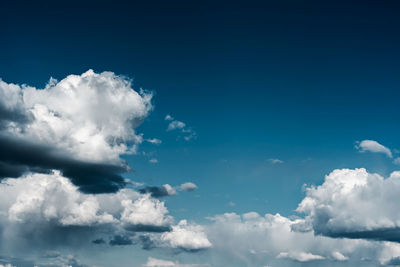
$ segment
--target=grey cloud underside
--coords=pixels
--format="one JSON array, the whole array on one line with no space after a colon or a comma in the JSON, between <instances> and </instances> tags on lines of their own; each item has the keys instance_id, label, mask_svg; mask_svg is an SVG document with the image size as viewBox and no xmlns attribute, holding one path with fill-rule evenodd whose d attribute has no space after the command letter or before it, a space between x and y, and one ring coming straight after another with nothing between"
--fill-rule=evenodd
<instances>
[{"instance_id":1,"label":"grey cloud underside","mask_svg":"<svg viewBox=\"0 0 400 267\"><path fill-rule=\"evenodd\" d=\"M0 135L0 178L17 178L29 171L47 173L54 169L62 171L63 175L71 180L73 184L79 187L79 190L85 193L107 193L116 192L127 185L121 174L128 171L128 166L122 166L99 163L94 163L82 161L70 158L62 154L54 148L48 146L35 144L9 136Z\"/></svg>"},{"instance_id":2,"label":"grey cloud underside","mask_svg":"<svg viewBox=\"0 0 400 267\"><path fill-rule=\"evenodd\" d=\"M113 246L119 246L132 245L133 243L130 237L129 236L115 235L109 242L110 245Z\"/></svg>"},{"instance_id":3,"label":"grey cloud underside","mask_svg":"<svg viewBox=\"0 0 400 267\"><path fill-rule=\"evenodd\" d=\"M365 239L379 241L387 241L400 243L400 228L396 227L397 228L386 228L371 230L346 232L346 231L341 232L337 231L319 231L317 228L314 233L318 234L323 235L334 238L340 238L361 239Z\"/></svg>"},{"instance_id":4,"label":"grey cloud underside","mask_svg":"<svg viewBox=\"0 0 400 267\"><path fill-rule=\"evenodd\" d=\"M148 193L150 193L152 197L159 198L170 196L170 194L167 189L163 186L146 186L146 187L139 189L139 192L143 194Z\"/></svg>"}]
</instances>

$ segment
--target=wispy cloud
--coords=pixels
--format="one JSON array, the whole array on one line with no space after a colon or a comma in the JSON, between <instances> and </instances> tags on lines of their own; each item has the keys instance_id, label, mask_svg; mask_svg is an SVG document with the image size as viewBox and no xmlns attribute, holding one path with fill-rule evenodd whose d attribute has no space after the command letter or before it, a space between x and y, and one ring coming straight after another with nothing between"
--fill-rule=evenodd
<instances>
[{"instance_id":1,"label":"wispy cloud","mask_svg":"<svg viewBox=\"0 0 400 267\"><path fill-rule=\"evenodd\" d=\"M384 154L390 158L393 158L392 153L390 149L381 144L376 141L372 140L364 140L360 142L357 142L356 149L357 149L361 152L367 152L365 151L376 153L380 153Z\"/></svg>"}]
</instances>

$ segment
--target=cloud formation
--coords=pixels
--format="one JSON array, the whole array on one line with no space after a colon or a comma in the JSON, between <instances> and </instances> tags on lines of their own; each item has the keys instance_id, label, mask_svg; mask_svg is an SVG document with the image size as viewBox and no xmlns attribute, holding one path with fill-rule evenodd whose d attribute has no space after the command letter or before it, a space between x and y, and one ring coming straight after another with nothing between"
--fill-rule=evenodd
<instances>
[{"instance_id":1,"label":"cloud formation","mask_svg":"<svg viewBox=\"0 0 400 267\"><path fill-rule=\"evenodd\" d=\"M111 72L95 73L91 69L81 75L70 75L59 82L52 79L44 89L39 89L25 85L10 84L0 81L0 145L4 151L0 153L0 178L11 177L17 177L28 171L50 172L53 168L60 170L85 192L95 193L114 192L126 185L120 174L129 170L129 166L119 157L124 154L135 153L137 145L141 143L143 139L142 135L135 132L135 128L144 120L152 108L151 101L152 95L144 92L139 93L132 89L130 81Z\"/></svg>"},{"instance_id":2,"label":"cloud formation","mask_svg":"<svg viewBox=\"0 0 400 267\"><path fill-rule=\"evenodd\" d=\"M211 248L212 246L211 242L208 239L206 235L202 226L193 224L189 224L186 220L182 220L176 226L172 226L172 231L163 233L160 239L169 243L173 248L177 248L188 251L196 251Z\"/></svg>"},{"instance_id":3,"label":"cloud formation","mask_svg":"<svg viewBox=\"0 0 400 267\"><path fill-rule=\"evenodd\" d=\"M296 210L306 214L308 220L316 234L324 235L332 237L341 237L367 239L400 242L400 219L397 202L400 201L399 197L400 187L400 172L393 172L387 179L377 174L368 173L364 168L359 169L341 169L335 170L325 177L325 181L322 185L315 187L313 186L306 189L306 196Z\"/></svg>"},{"instance_id":4,"label":"cloud formation","mask_svg":"<svg viewBox=\"0 0 400 267\"><path fill-rule=\"evenodd\" d=\"M375 153L382 153L391 158L393 157L390 149L373 140L363 140L356 145L356 148L361 152L365 152L367 151Z\"/></svg>"},{"instance_id":5,"label":"cloud formation","mask_svg":"<svg viewBox=\"0 0 400 267\"><path fill-rule=\"evenodd\" d=\"M185 139L183 140L189 141L197 137L197 135L195 131L188 127L186 125L184 122L176 120L175 118L168 114L165 118L166 121L169 121L169 123L167 127L167 131L179 130L180 132L184 134L183 138Z\"/></svg>"}]
</instances>

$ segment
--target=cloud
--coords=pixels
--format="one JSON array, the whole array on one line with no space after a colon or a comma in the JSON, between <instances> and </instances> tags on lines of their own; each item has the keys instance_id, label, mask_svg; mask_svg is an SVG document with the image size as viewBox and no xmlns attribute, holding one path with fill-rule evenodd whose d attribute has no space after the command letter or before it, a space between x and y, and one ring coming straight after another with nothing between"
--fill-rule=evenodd
<instances>
[{"instance_id":1,"label":"cloud","mask_svg":"<svg viewBox=\"0 0 400 267\"><path fill-rule=\"evenodd\" d=\"M130 237L129 236L115 235L109 242L110 245L113 246L119 246L132 245L133 243Z\"/></svg>"},{"instance_id":2,"label":"cloud","mask_svg":"<svg viewBox=\"0 0 400 267\"><path fill-rule=\"evenodd\" d=\"M197 136L196 132L190 128L186 127L186 125L184 122L176 120L170 115L166 115L165 119L166 121L170 121L167 128L167 131L180 130L184 135L183 137L185 141L190 141L191 139L195 139Z\"/></svg>"},{"instance_id":3,"label":"cloud","mask_svg":"<svg viewBox=\"0 0 400 267\"><path fill-rule=\"evenodd\" d=\"M270 158L269 160L268 158L268 162L272 164L280 164L285 162L279 159L274 158Z\"/></svg>"},{"instance_id":4,"label":"cloud","mask_svg":"<svg viewBox=\"0 0 400 267\"><path fill-rule=\"evenodd\" d=\"M193 191L198 188L197 187L194 183L189 182L185 182L187 183L182 183L184 184L180 185L179 189L184 191L189 192Z\"/></svg>"},{"instance_id":5,"label":"cloud","mask_svg":"<svg viewBox=\"0 0 400 267\"><path fill-rule=\"evenodd\" d=\"M262 216L255 212L250 212L241 215L234 213L227 213L209 218L213 223L209 225L205 226L205 231L209 239L213 246L209 252L211 257L219 260L217 266L299 266L297 261L303 262L305 266L334 266L335 262L341 261L344 265L346 260L352 261L349 266L354 266L362 262L361 258L372 257L379 260L382 252L386 248L379 243L372 243L368 241L349 239L336 239L318 235L314 235L313 231L303 232L297 232L292 230L292 226L305 220L298 218L289 218L276 214L266 214ZM305 262L318 260L319 264L315 265L306 265ZM362 266L376 266L376 262L372 261L370 265L366 264ZM397 254L390 252L386 258Z\"/></svg>"},{"instance_id":6,"label":"cloud","mask_svg":"<svg viewBox=\"0 0 400 267\"><path fill-rule=\"evenodd\" d=\"M173 196L177 194L177 191L184 191L189 192L193 191L198 188L197 187L194 183L188 182L178 186L172 187L171 185L167 184L161 185L163 186L146 186L143 188L139 189L139 192L143 194L150 193L152 197L156 198L160 198L169 196Z\"/></svg>"},{"instance_id":7,"label":"cloud","mask_svg":"<svg viewBox=\"0 0 400 267\"><path fill-rule=\"evenodd\" d=\"M176 191L173 187L168 184L166 184L159 187L155 186L147 186L141 189L138 191L144 194L147 193L150 193L152 197L159 198L163 197L176 195Z\"/></svg>"},{"instance_id":8,"label":"cloud","mask_svg":"<svg viewBox=\"0 0 400 267\"><path fill-rule=\"evenodd\" d=\"M313 186L306 189L306 196L298 206L297 211L305 213L316 234L324 235L332 237L341 237L367 239L400 242L400 217L397 204L400 200L400 172L393 172L387 179L377 174L372 174L361 168L362 169L341 169L335 170L325 177L325 181L322 185L315 187Z\"/></svg>"},{"instance_id":9,"label":"cloud","mask_svg":"<svg viewBox=\"0 0 400 267\"><path fill-rule=\"evenodd\" d=\"M172 231L163 233L160 240L167 242L174 248L178 248L187 251L196 251L213 247L211 243L208 239L206 235L203 231L203 227L199 225L190 224L185 220L181 220L178 225L172 226Z\"/></svg>"},{"instance_id":10,"label":"cloud","mask_svg":"<svg viewBox=\"0 0 400 267\"><path fill-rule=\"evenodd\" d=\"M361 152L365 152L367 151L375 153L382 153L386 155L390 158L392 158L392 153L390 149L373 140L363 140L356 145L356 148Z\"/></svg>"},{"instance_id":11,"label":"cloud","mask_svg":"<svg viewBox=\"0 0 400 267\"><path fill-rule=\"evenodd\" d=\"M317 260L322 260L326 258L324 257L319 255L315 255L311 253L299 252L282 252L278 254L277 258L281 259L285 258L301 262L305 262Z\"/></svg>"},{"instance_id":12,"label":"cloud","mask_svg":"<svg viewBox=\"0 0 400 267\"><path fill-rule=\"evenodd\" d=\"M180 264L179 262L175 261L162 260L160 259L149 257L144 265L141 266L146 267L206 267L211 265L205 264Z\"/></svg>"},{"instance_id":13,"label":"cloud","mask_svg":"<svg viewBox=\"0 0 400 267\"><path fill-rule=\"evenodd\" d=\"M153 139L146 139L146 141L152 144L157 145L159 145L163 142L161 140L156 138L151 138Z\"/></svg>"},{"instance_id":14,"label":"cloud","mask_svg":"<svg viewBox=\"0 0 400 267\"><path fill-rule=\"evenodd\" d=\"M17 177L28 171L50 172L52 168L60 170L85 192L92 193L114 192L125 186L124 179L119 175L129 170L128 165L119 157L124 154L135 153L137 147L143 140L142 135L135 132L135 128L145 119L152 108L151 101L152 95L144 92L139 93L132 89L130 81L111 72L95 73L90 70L80 75L70 75L58 82L53 79L44 89L39 89L25 85L10 84L0 81L0 145L2 152L0 156L0 178L9 177Z\"/></svg>"},{"instance_id":15,"label":"cloud","mask_svg":"<svg viewBox=\"0 0 400 267\"><path fill-rule=\"evenodd\" d=\"M25 248L31 250L51 248L59 246L68 246L77 247L90 245L92 240L98 240L94 243L101 244L105 233L120 235L134 231L160 232L169 230L173 220L163 202L153 198L148 194L141 194L129 188L124 189L112 194L85 194L80 192L77 187L64 177L57 170L50 174L28 174L17 179L8 178L0 184L0 249L5 247L15 251Z\"/></svg>"},{"instance_id":16,"label":"cloud","mask_svg":"<svg viewBox=\"0 0 400 267\"><path fill-rule=\"evenodd\" d=\"M149 160L149 162L154 164L158 163L158 160L155 158L153 158Z\"/></svg>"}]
</instances>

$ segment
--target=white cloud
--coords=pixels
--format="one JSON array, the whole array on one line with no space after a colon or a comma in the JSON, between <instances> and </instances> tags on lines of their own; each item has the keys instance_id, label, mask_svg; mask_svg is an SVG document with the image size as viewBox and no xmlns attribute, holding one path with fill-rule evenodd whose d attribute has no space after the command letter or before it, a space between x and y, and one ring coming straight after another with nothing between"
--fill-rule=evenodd
<instances>
[{"instance_id":1,"label":"white cloud","mask_svg":"<svg viewBox=\"0 0 400 267\"><path fill-rule=\"evenodd\" d=\"M171 131L177 129L183 129L186 125L186 124L180 121L175 120L171 122L170 122L167 128L167 131Z\"/></svg>"},{"instance_id":2,"label":"white cloud","mask_svg":"<svg viewBox=\"0 0 400 267\"><path fill-rule=\"evenodd\" d=\"M155 258L149 257L144 265L141 266L146 267L203 267L210 266L207 264L180 264L179 262L175 261L176 262L165 260L163 260Z\"/></svg>"},{"instance_id":3,"label":"white cloud","mask_svg":"<svg viewBox=\"0 0 400 267\"><path fill-rule=\"evenodd\" d=\"M393 163L399 165L400 165L400 157L398 157L394 159Z\"/></svg>"},{"instance_id":4,"label":"white cloud","mask_svg":"<svg viewBox=\"0 0 400 267\"><path fill-rule=\"evenodd\" d=\"M130 81L111 72L95 73L91 69L81 75L70 75L59 82L52 81L43 90L28 86L22 86L0 82L0 105L9 110L21 110L30 115L31 119L28 123L21 125L10 121L6 126L6 132L22 139L54 146L76 158L92 161L119 163L121 154L135 152L136 145L142 142L143 137L134 130L148 114L152 107L151 102L151 94L135 92L131 87Z\"/></svg>"},{"instance_id":5,"label":"white cloud","mask_svg":"<svg viewBox=\"0 0 400 267\"><path fill-rule=\"evenodd\" d=\"M345 256L341 253L339 251L336 251L332 252L332 257L334 260L341 261L347 261L349 258Z\"/></svg>"},{"instance_id":6,"label":"white cloud","mask_svg":"<svg viewBox=\"0 0 400 267\"><path fill-rule=\"evenodd\" d=\"M124 209L121 215L121 222L130 225L147 225L159 227L165 227L170 225L173 221L172 217L167 215L168 211L163 202L153 198L150 198L150 194L147 194L134 201L127 199L122 201L121 203Z\"/></svg>"},{"instance_id":7,"label":"white cloud","mask_svg":"<svg viewBox=\"0 0 400 267\"><path fill-rule=\"evenodd\" d=\"M172 217L168 216L168 211L163 202L152 198L147 194L142 195L130 189L123 189L114 194L102 194L94 195L81 193L67 178L61 176L56 170L53 174L29 174L17 179L6 179L0 186L0 214L3 214L11 222L23 223L34 222L38 223L43 222L53 222L62 226L89 226L105 224L112 224L128 226L136 225L159 226L167 226L172 223Z\"/></svg>"},{"instance_id":8,"label":"white cloud","mask_svg":"<svg viewBox=\"0 0 400 267\"><path fill-rule=\"evenodd\" d=\"M234 213L228 213L210 218L214 223L205 228L208 237L213 245L211 252L213 257L219 257L223 259L221 266L262 266L266 265L277 266L292 266L296 263L282 262L285 258L303 262L314 260L327 261L338 261L340 255L351 255L353 262L357 261L361 262L361 258L370 256L378 258L382 248L380 245L372 245L369 241L349 239L335 239L323 236L316 236L312 231L304 232L299 232L293 231L292 226L297 224L303 221L303 219L292 219L276 214L275 215L269 214L262 216L255 212L252 212L241 215ZM333 256L332 251L337 252ZM319 266L325 266L324 263Z\"/></svg>"},{"instance_id":9,"label":"white cloud","mask_svg":"<svg viewBox=\"0 0 400 267\"><path fill-rule=\"evenodd\" d=\"M190 128L186 127L186 125L184 122L176 120L171 116L169 115L168 114L165 118L166 121L170 121L169 125L168 123L167 131L180 130L184 135L183 137L185 141L189 141L196 138L197 136L196 132L194 131Z\"/></svg>"},{"instance_id":10,"label":"white cloud","mask_svg":"<svg viewBox=\"0 0 400 267\"><path fill-rule=\"evenodd\" d=\"M198 188L197 185L193 184L195 183L189 182L188 182L181 184L179 187L179 189L187 192L193 191Z\"/></svg>"},{"instance_id":11,"label":"white cloud","mask_svg":"<svg viewBox=\"0 0 400 267\"><path fill-rule=\"evenodd\" d=\"M158 163L158 159L154 158L153 158L149 160L149 162L154 164L157 163Z\"/></svg>"},{"instance_id":12,"label":"white cloud","mask_svg":"<svg viewBox=\"0 0 400 267\"><path fill-rule=\"evenodd\" d=\"M297 261L301 262L305 262L317 260L322 260L326 258L324 257L319 255L315 255L311 253L292 251L294 252L282 252L277 255L277 258L283 259L281 258L286 258Z\"/></svg>"},{"instance_id":13,"label":"white cloud","mask_svg":"<svg viewBox=\"0 0 400 267\"><path fill-rule=\"evenodd\" d=\"M274 158L270 158L269 160L268 158L268 162L272 164L280 164L285 162L279 159Z\"/></svg>"},{"instance_id":14,"label":"white cloud","mask_svg":"<svg viewBox=\"0 0 400 267\"><path fill-rule=\"evenodd\" d=\"M392 158L392 153L390 149L373 140L364 140L357 144L356 147L360 152L365 152L367 151L375 153L382 153L386 155L390 158Z\"/></svg>"},{"instance_id":15,"label":"white cloud","mask_svg":"<svg viewBox=\"0 0 400 267\"><path fill-rule=\"evenodd\" d=\"M153 139L146 139L146 141L152 144L158 145L162 143L162 141L161 140L156 138L151 138Z\"/></svg>"},{"instance_id":16,"label":"white cloud","mask_svg":"<svg viewBox=\"0 0 400 267\"><path fill-rule=\"evenodd\" d=\"M212 245L205 234L202 226L193 224L188 224L186 220L182 220L176 226L172 226L172 232L166 232L162 234L161 239L162 240L169 243L173 248L180 248L186 250L195 250L206 249L212 247Z\"/></svg>"},{"instance_id":17,"label":"white cloud","mask_svg":"<svg viewBox=\"0 0 400 267\"><path fill-rule=\"evenodd\" d=\"M316 233L336 237L364 238L369 239L395 241L400 242L400 217L397 204L400 200L400 172L394 172L386 179L379 175L369 173L364 169L337 169L326 176L323 184L316 187L313 186L306 189L306 196L298 206L297 211L305 213L313 228Z\"/></svg>"}]
</instances>

